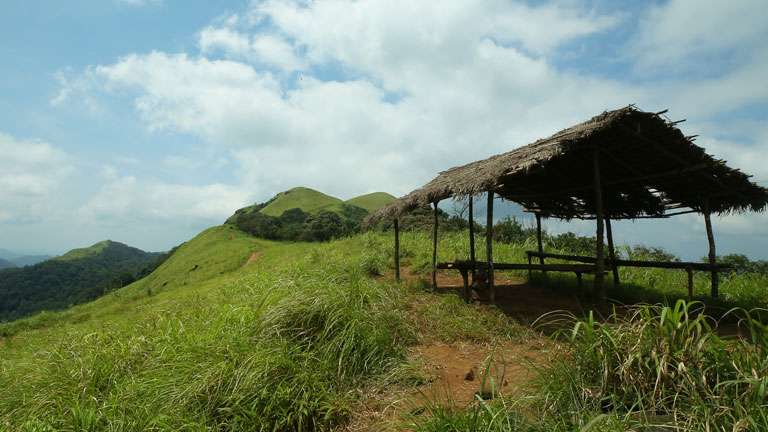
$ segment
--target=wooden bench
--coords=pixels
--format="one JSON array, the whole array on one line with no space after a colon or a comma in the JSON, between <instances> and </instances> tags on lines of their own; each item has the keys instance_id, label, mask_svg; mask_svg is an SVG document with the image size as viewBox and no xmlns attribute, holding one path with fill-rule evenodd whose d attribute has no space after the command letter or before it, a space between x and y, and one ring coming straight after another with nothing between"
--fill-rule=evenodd
<instances>
[{"instance_id":1,"label":"wooden bench","mask_svg":"<svg viewBox=\"0 0 768 432\"><path fill-rule=\"evenodd\" d=\"M580 288L582 283L582 274L587 273L594 273L596 269L595 264L542 264L508 263L499 263L493 262L493 270L533 270L563 272L571 272L576 274ZM488 268L488 263L480 261L456 260L457 261L438 263L436 269L447 270L458 270L461 274L463 281L463 288L465 300L469 302L469 272L475 270L484 270Z\"/></svg>"},{"instance_id":2,"label":"wooden bench","mask_svg":"<svg viewBox=\"0 0 768 432\"><path fill-rule=\"evenodd\" d=\"M616 260L605 259L606 268L623 267L657 268L668 269L678 269L685 270L688 275L688 292L689 298L693 298L693 271L721 272L733 269L732 265L720 264L714 264L698 262L649 261L616 259ZM562 254L548 253L540 253L536 251L526 251L529 265L534 257L539 258L543 261L544 258L549 258L586 263L595 263L597 258L588 256Z\"/></svg>"}]
</instances>

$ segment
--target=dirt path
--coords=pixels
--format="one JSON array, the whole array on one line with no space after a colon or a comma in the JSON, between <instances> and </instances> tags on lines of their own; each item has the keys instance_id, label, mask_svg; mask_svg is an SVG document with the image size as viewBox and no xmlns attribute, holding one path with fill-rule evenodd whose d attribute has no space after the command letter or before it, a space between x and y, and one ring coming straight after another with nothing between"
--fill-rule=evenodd
<instances>
[{"instance_id":1,"label":"dirt path","mask_svg":"<svg viewBox=\"0 0 768 432\"><path fill-rule=\"evenodd\" d=\"M258 260L261 256L263 252L255 251L254 251L243 265L243 267L247 266Z\"/></svg>"},{"instance_id":2,"label":"dirt path","mask_svg":"<svg viewBox=\"0 0 768 432\"><path fill-rule=\"evenodd\" d=\"M498 385L497 392L503 395L519 394L536 375L531 366L546 363L551 345L545 338L514 343L508 342L496 347L483 344L465 343L455 343L451 344L435 343L414 346L409 351L409 359L420 366L421 372L426 378L426 382L418 387L386 389L367 398L361 409L356 411L345 431L389 431L402 430L404 420L410 415L419 415L426 406L434 404L446 406L464 407L476 400L476 396L483 393L483 383L487 394L491 377Z\"/></svg>"},{"instance_id":3,"label":"dirt path","mask_svg":"<svg viewBox=\"0 0 768 432\"><path fill-rule=\"evenodd\" d=\"M429 404L464 407L476 400L476 395L482 392L483 382L489 383L491 379L483 379L486 372L498 385L497 391L505 395L519 394L535 377L534 366L546 363L555 346L550 339L532 332L530 338L516 341L508 341L496 346L480 343L460 342L454 343L427 342L409 348L409 360L411 364L417 365L426 382L416 387L396 386L392 388L384 388L366 398L361 409L355 411L352 420L345 430L350 431L393 431L402 429L404 417L422 412ZM543 313L558 310L578 311L582 308L576 297L555 293L546 289L529 286L524 279L501 273L497 278L498 287L496 305L506 313L522 323L530 323ZM463 283L458 272L443 271L437 274L438 295L461 291ZM401 271L401 277L407 282L430 284L428 276L413 273L405 266ZM393 277L386 274L383 278Z\"/></svg>"}]
</instances>

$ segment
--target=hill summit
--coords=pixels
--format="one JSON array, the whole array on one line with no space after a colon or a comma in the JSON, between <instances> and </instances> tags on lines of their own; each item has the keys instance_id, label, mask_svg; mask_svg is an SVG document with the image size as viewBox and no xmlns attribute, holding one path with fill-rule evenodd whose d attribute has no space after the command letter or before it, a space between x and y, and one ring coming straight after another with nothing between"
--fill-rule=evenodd
<instances>
[{"instance_id":1,"label":"hill summit","mask_svg":"<svg viewBox=\"0 0 768 432\"><path fill-rule=\"evenodd\" d=\"M268 201L237 210L226 222L236 226L242 230L256 236L269 239L282 240L323 241L358 231L361 223L365 216L395 199L392 195L384 192L376 192L355 197L345 201L307 187L295 187L276 195Z\"/></svg>"}]
</instances>

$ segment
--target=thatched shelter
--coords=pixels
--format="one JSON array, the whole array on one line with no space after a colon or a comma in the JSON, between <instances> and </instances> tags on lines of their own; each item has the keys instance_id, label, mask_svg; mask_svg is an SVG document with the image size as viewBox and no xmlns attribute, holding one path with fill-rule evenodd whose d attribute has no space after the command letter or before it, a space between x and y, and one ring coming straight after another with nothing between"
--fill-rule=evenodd
<instances>
[{"instance_id":1,"label":"thatched shelter","mask_svg":"<svg viewBox=\"0 0 768 432\"><path fill-rule=\"evenodd\" d=\"M499 155L443 171L433 180L369 216L368 224L384 219L396 220L404 213L418 207L433 205L446 198L472 199L481 194L489 194L488 224L492 227L493 195L518 203L535 215L540 228L541 218L584 219L597 219L596 257L590 258L595 264L595 282L602 290L602 275L606 264L603 255L603 230L608 229L610 254L608 264L614 269L614 282L618 279L610 229L610 219L662 218L693 212L704 214L710 245L710 265L706 268L713 272L713 295L717 295L717 268L710 213L723 214L764 210L768 204L768 190L750 181L749 176L711 156L694 143L695 136L685 136L662 112L651 113L629 106L617 110L605 112L587 121L530 144ZM489 241L488 250L489 262L481 264L493 271L492 252ZM539 246L540 266L544 265L545 254ZM470 267L475 270L476 265L472 255Z\"/></svg>"}]
</instances>

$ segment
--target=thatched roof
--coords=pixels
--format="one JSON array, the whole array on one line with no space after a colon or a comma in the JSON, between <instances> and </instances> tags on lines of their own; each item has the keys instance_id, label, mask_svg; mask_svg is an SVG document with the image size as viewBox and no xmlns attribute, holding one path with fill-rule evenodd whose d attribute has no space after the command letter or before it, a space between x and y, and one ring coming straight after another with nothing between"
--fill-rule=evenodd
<instances>
[{"instance_id":1,"label":"thatched roof","mask_svg":"<svg viewBox=\"0 0 768 432\"><path fill-rule=\"evenodd\" d=\"M667 217L681 208L701 212L708 206L713 213L725 213L764 210L768 204L768 190L749 181L749 176L712 157L659 113L644 112L632 106L605 112L585 122L561 131L549 137L505 153L444 171L431 181L371 215L368 222L394 218L405 212L449 197L463 199L493 190L501 197L519 204L546 217L570 218L591 218L595 216L593 167L595 150L598 151L605 213L614 219L648 217Z\"/></svg>"}]
</instances>

